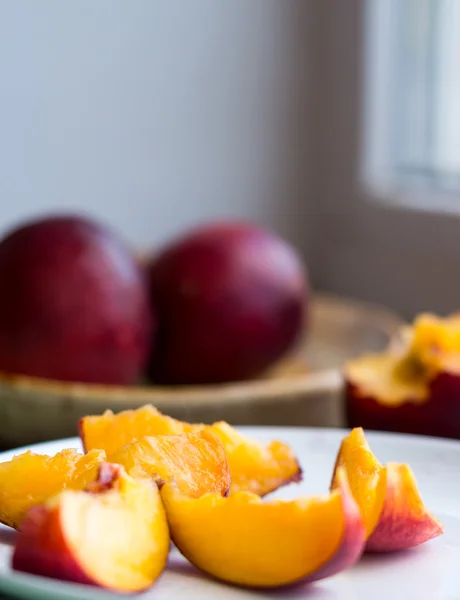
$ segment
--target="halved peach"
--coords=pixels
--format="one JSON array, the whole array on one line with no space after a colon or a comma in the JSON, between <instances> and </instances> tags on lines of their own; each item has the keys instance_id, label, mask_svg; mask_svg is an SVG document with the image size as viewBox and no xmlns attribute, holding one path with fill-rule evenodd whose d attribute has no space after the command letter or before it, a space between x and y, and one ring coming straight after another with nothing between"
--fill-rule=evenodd
<instances>
[{"instance_id":1,"label":"halved peach","mask_svg":"<svg viewBox=\"0 0 460 600\"><path fill-rule=\"evenodd\" d=\"M361 511L367 537L366 551L375 552L388 552L408 549L419 545L443 533L443 526L426 508L420 496L414 476L409 466L405 464L390 463L385 466L381 465L372 452L361 428L356 428L343 440L337 458L332 481L331 489L335 489L340 483L340 470L346 470L352 493Z\"/></svg>"},{"instance_id":2,"label":"halved peach","mask_svg":"<svg viewBox=\"0 0 460 600\"><path fill-rule=\"evenodd\" d=\"M107 460L123 465L129 474L136 477L153 477L160 487L164 482L174 479L181 492L192 497L197 497L207 492L215 492L222 495L227 495L230 488L231 478L227 459L223 445L218 438L207 430L194 433L188 433L180 435L164 435L145 437L124 446L109 456Z\"/></svg>"},{"instance_id":3,"label":"halved peach","mask_svg":"<svg viewBox=\"0 0 460 600\"><path fill-rule=\"evenodd\" d=\"M0 463L0 522L14 528L19 526L27 511L31 506L40 504L48 498L65 489L82 489L95 479L100 465L106 458L104 450L93 450L85 455L69 449L58 453L54 456L39 455L29 451L14 457L11 461Z\"/></svg>"},{"instance_id":4,"label":"halved peach","mask_svg":"<svg viewBox=\"0 0 460 600\"><path fill-rule=\"evenodd\" d=\"M184 423L164 415L152 406L148 405L136 410L129 410L114 414L110 411L98 416L88 416L81 419L79 426L80 436L85 449L101 448L105 450L109 456L125 444L146 436L153 436L165 434L176 434L188 432L210 431L220 439L227 455L232 479L231 493L241 490L249 490L260 495L264 495L288 483L301 480L301 470L294 454L287 444L275 441L266 446L239 433L227 423L221 422L210 425Z\"/></svg>"},{"instance_id":5,"label":"halved peach","mask_svg":"<svg viewBox=\"0 0 460 600\"><path fill-rule=\"evenodd\" d=\"M104 588L121 592L138 592L150 587L163 571L166 563L170 541L166 517L157 486L149 480L134 480L126 474L121 466L104 463L101 467L97 481L86 491L66 491L29 511L18 534L12 561L13 569L30 573Z\"/></svg>"},{"instance_id":6,"label":"halved peach","mask_svg":"<svg viewBox=\"0 0 460 600\"><path fill-rule=\"evenodd\" d=\"M174 483L163 486L161 493L169 522L172 539L183 555L201 570L219 579L236 585L258 587L276 587L301 582L311 582L334 575L355 563L363 551L365 540L365 533L359 510L350 492L344 471L338 473L338 488L327 497L303 498L293 501L281 501L263 502L260 497L250 492L239 492L226 498L213 494L207 494L197 499L192 499L182 494Z\"/></svg>"},{"instance_id":7,"label":"halved peach","mask_svg":"<svg viewBox=\"0 0 460 600\"><path fill-rule=\"evenodd\" d=\"M411 327L405 329L398 344L392 346L383 353L363 356L348 363L345 368L347 421L350 427L362 426L366 429L375 429L456 438L460 438L460 407L456 400L460 394L460 318L458 314L444 320L430 315L420 315Z\"/></svg>"}]
</instances>

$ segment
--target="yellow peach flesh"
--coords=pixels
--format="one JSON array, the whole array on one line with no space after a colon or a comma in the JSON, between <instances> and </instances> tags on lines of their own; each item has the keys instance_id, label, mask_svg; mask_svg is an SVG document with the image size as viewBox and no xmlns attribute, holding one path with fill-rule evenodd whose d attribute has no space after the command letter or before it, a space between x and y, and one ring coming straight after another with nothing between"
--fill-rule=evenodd
<instances>
[{"instance_id":1,"label":"yellow peach flesh","mask_svg":"<svg viewBox=\"0 0 460 600\"><path fill-rule=\"evenodd\" d=\"M413 473L408 465L391 463L383 467L373 454L366 440L362 428L356 428L343 440L338 454L332 480L331 489L335 489L337 485L337 474L341 468L346 470L352 493L360 509L367 536L366 550L376 552L388 552L406 549L419 545L441 534L443 530L441 523L427 510L421 498Z\"/></svg>"},{"instance_id":2,"label":"yellow peach flesh","mask_svg":"<svg viewBox=\"0 0 460 600\"><path fill-rule=\"evenodd\" d=\"M207 494L198 499L190 499L181 494L174 484L166 484L161 491L173 540L181 552L197 567L216 578L241 586L274 587L291 584L303 580L312 581L335 573L353 564L359 557L364 545L365 534L357 508L348 489L345 476L340 479L339 489L327 497L303 498L293 501L275 501L266 503L258 496L249 492L238 492L226 498L213 494Z\"/></svg>"},{"instance_id":3,"label":"yellow peach flesh","mask_svg":"<svg viewBox=\"0 0 460 600\"><path fill-rule=\"evenodd\" d=\"M104 450L93 450L87 454L83 455L73 450L64 450L53 456L35 454L29 451L16 456L12 460L0 464L0 522L15 528L19 526L29 508L42 502L65 489L82 489L95 479L100 465L106 458Z\"/></svg>"},{"instance_id":4,"label":"yellow peach flesh","mask_svg":"<svg viewBox=\"0 0 460 600\"><path fill-rule=\"evenodd\" d=\"M60 519L71 552L88 576L103 587L131 592L148 588L158 577L164 569L169 548L169 533L163 508L157 487L149 482L134 481L123 476L118 489L110 491L100 496L75 492L65 493L60 508Z\"/></svg>"},{"instance_id":5,"label":"yellow peach flesh","mask_svg":"<svg viewBox=\"0 0 460 600\"><path fill-rule=\"evenodd\" d=\"M415 357L428 372L428 376L435 374L443 369L445 365L445 360L449 358L453 359L451 364L460 367L460 318L458 314L447 318L440 318L430 314L421 314L415 321L412 330L412 335L407 355Z\"/></svg>"},{"instance_id":6,"label":"yellow peach flesh","mask_svg":"<svg viewBox=\"0 0 460 600\"><path fill-rule=\"evenodd\" d=\"M103 448L109 456L126 444L143 437L150 435L171 435L194 431L192 427L160 413L157 409L150 405L147 405L138 409L123 411L115 415L112 411L108 410L102 415L84 417L80 422L80 435L84 447L86 451L96 448Z\"/></svg>"},{"instance_id":7,"label":"yellow peach flesh","mask_svg":"<svg viewBox=\"0 0 460 600\"><path fill-rule=\"evenodd\" d=\"M407 375L408 369L402 365L400 357L392 354L376 354L374 355L367 355L354 360L345 366L345 378L353 387L355 394L364 397L375 398L380 404L395 407L402 405L409 400L415 404L422 404L429 399L429 389L425 380Z\"/></svg>"},{"instance_id":8,"label":"yellow peach flesh","mask_svg":"<svg viewBox=\"0 0 460 600\"><path fill-rule=\"evenodd\" d=\"M221 440L227 454L232 480L230 493L241 491L250 491L262 496L278 488L287 482L300 478L300 469L294 453L286 444L278 441L272 441L268 445L264 445L241 434L225 422L218 422L206 428Z\"/></svg>"},{"instance_id":9,"label":"yellow peach flesh","mask_svg":"<svg viewBox=\"0 0 460 600\"><path fill-rule=\"evenodd\" d=\"M345 378L354 388L354 393L360 396L376 399L380 405L397 407L409 401L413 404L423 404L429 400L430 391L429 384L441 372L460 374L460 316L456 315L443 319L430 314L421 314L414 322L412 326L405 329L403 338L400 344L382 353L366 355L352 361L345 366Z\"/></svg>"},{"instance_id":10,"label":"yellow peach flesh","mask_svg":"<svg viewBox=\"0 0 460 600\"><path fill-rule=\"evenodd\" d=\"M264 495L292 481L298 481L301 477L301 471L295 456L287 444L275 441L267 445L262 444L243 435L226 423L220 422L209 425L184 423L163 415L153 407L149 405L136 410L126 411L117 414L107 411L102 416L86 416L80 422L79 427L81 439L86 450L93 448L103 448L110 457L122 446L146 436L154 436L168 434L195 433L202 431L208 431L220 439L226 452L231 473L232 481L231 493L240 490L249 490Z\"/></svg>"},{"instance_id":11,"label":"yellow peach flesh","mask_svg":"<svg viewBox=\"0 0 460 600\"><path fill-rule=\"evenodd\" d=\"M229 491L231 480L229 466L223 445L216 436L207 431L202 431L195 434L189 433L178 435L164 435L145 437L124 446L108 457L111 462L122 464L130 475L138 477L153 477L159 486L168 481L175 480L180 490L185 494L196 498L206 492L214 492L226 495Z\"/></svg>"},{"instance_id":12,"label":"yellow peach flesh","mask_svg":"<svg viewBox=\"0 0 460 600\"><path fill-rule=\"evenodd\" d=\"M372 452L361 428L355 428L342 442L335 465L331 489L335 489L337 485L337 474L341 468L345 469L351 491L361 511L364 525L368 538L377 525L385 501L386 481L382 474L383 467L378 461Z\"/></svg>"}]
</instances>

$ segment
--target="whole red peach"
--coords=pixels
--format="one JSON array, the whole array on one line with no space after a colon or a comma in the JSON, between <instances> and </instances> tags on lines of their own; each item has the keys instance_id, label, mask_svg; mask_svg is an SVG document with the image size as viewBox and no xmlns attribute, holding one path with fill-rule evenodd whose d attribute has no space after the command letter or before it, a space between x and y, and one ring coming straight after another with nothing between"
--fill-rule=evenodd
<instances>
[{"instance_id":1,"label":"whole red peach","mask_svg":"<svg viewBox=\"0 0 460 600\"><path fill-rule=\"evenodd\" d=\"M258 375L288 351L297 339L304 323L307 288L306 274L302 261L291 246L272 233L250 224L226 222L204 226L172 244L151 261L149 268L150 291L152 305L158 316L158 340L150 364L150 374L155 381L170 384L195 384L218 383L246 379Z\"/></svg>"},{"instance_id":2,"label":"whole red peach","mask_svg":"<svg viewBox=\"0 0 460 600\"><path fill-rule=\"evenodd\" d=\"M152 339L152 321L145 278L129 251L113 233L101 225L83 217L69 215L53 216L25 224L9 234L0 243L0 369L12 373L62 380L111 384L129 384L136 379L145 365Z\"/></svg>"}]
</instances>

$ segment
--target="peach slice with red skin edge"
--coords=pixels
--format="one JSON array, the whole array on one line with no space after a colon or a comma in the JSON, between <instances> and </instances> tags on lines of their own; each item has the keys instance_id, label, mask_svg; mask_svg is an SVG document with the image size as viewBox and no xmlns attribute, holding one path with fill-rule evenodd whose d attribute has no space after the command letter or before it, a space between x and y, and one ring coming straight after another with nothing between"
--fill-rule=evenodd
<instances>
[{"instance_id":1,"label":"peach slice with red skin edge","mask_svg":"<svg viewBox=\"0 0 460 600\"><path fill-rule=\"evenodd\" d=\"M191 499L181 494L174 483L163 486L161 492L167 515L173 541L181 552L189 561L207 574L231 584L250 587L266 588L313 582L333 575L353 565L360 557L364 547L366 537L359 510L349 489L344 470L338 472L338 487L327 497L303 498L293 501L263 502L260 497L250 492L238 492L226 498L213 494L207 494L198 499Z\"/></svg>"},{"instance_id":2,"label":"peach slice with red skin edge","mask_svg":"<svg viewBox=\"0 0 460 600\"><path fill-rule=\"evenodd\" d=\"M412 471L408 465L403 464L390 463L383 468L386 481L386 494L382 510L376 527L367 541L366 550L370 552L388 552L404 550L415 547L438 536L443 533L443 526L425 507L418 491L416 482Z\"/></svg>"},{"instance_id":3,"label":"peach slice with red skin edge","mask_svg":"<svg viewBox=\"0 0 460 600\"><path fill-rule=\"evenodd\" d=\"M208 431L204 430L196 433L187 433L179 435L162 435L141 438L124 446L107 458L112 462L121 464L132 477L152 477L160 487L165 482L174 479L181 492L192 497L198 497L207 492L215 492L225 496L229 492L231 481L229 466L223 445L218 438Z\"/></svg>"},{"instance_id":4,"label":"peach slice with red skin edge","mask_svg":"<svg viewBox=\"0 0 460 600\"><path fill-rule=\"evenodd\" d=\"M152 585L162 572L166 564L170 541L165 512L156 484L147 480L135 480L128 476L121 466L106 463L101 466L98 478L86 491L66 491L29 511L18 534L12 561L13 569L20 571L127 593L143 591Z\"/></svg>"},{"instance_id":5,"label":"peach slice with red skin edge","mask_svg":"<svg viewBox=\"0 0 460 600\"><path fill-rule=\"evenodd\" d=\"M225 422L220 422L210 425L185 423L163 415L150 404L135 410L123 411L117 414L107 411L102 415L82 417L79 424L79 432L85 451L95 448L104 449L109 456L126 444L142 437L169 434L194 433L205 430L210 432L220 439L226 452L232 478L231 493L241 490L249 490L262 496L267 494L286 484L301 481L301 470L294 453L287 444L276 441L264 445L241 434Z\"/></svg>"},{"instance_id":6,"label":"peach slice with red skin edge","mask_svg":"<svg viewBox=\"0 0 460 600\"><path fill-rule=\"evenodd\" d=\"M460 319L459 314L443 319L430 315L420 315L411 327L405 328L399 344L393 345L383 353L364 356L350 362L345 369L346 391L346 411L348 424L352 427L361 426L367 429L372 429L456 438L460 438L460 406L456 399L460 396Z\"/></svg>"},{"instance_id":7,"label":"peach slice with red skin edge","mask_svg":"<svg viewBox=\"0 0 460 600\"><path fill-rule=\"evenodd\" d=\"M74 450L66 449L53 456L35 454L29 451L16 456L11 460L0 464L0 522L14 528L18 528L28 509L35 505L41 504L47 499L66 489L82 490L92 481L96 478L100 465L106 458L105 452L101 450L93 450L85 456Z\"/></svg>"},{"instance_id":8,"label":"peach slice with red skin edge","mask_svg":"<svg viewBox=\"0 0 460 600\"><path fill-rule=\"evenodd\" d=\"M366 550L370 552L390 552L408 549L419 545L443 533L443 526L425 507L418 491L416 482L410 467L404 464L390 463L385 466L381 465L371 451L361 428L356 428L343 440L337 458L332 481L331 490L337 486L337 474L340 469L346 469L352 493L361 511L367 534Z\"/></svg>"}]
</instances>

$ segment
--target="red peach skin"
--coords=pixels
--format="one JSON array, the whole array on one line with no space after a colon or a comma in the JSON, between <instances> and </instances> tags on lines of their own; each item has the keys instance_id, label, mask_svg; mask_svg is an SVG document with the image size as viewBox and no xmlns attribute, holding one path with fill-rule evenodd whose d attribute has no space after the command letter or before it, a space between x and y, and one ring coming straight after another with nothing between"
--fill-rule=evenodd
<instances>
[{"instance_id":1,"label":"red peach skin","mask_svg":"<svg viewBox=\"0 0 460 600\"><path fill-rule=\"evenodd\" d=\"M425 507L417 490L417 486L410 467L404 464L389 463L385 468L387 484L384 505L376 527L367 542L366 551L373 552L393 552L415 547L438 536L443 533L443 526Z\"/></svg>"},{"instance_id":2,"label":"red peach skin","mask_svg":"<svg viewBox=\"0 0 460 600\"><path fill-rule=\"evenodd\" d=\"M428 398L423 401L414 402L409 398L402 404L395 406L381 402L374 398L360 392L359 387L348 380L346 387L346 419L349 427L360 427L371 430L379 430L460 439L460 404L457 400L460 396L460 375L452 373L444 372L438 375L428 385Z\"/></svg>"},{"instance_id":3,"label":"red peach skin","mask_svg":"<svg viewBox=\"0 0 460 600\"><path fill-rule=\"evenodd\" d=\"M29 511L21 529L21 533L18 537L13 557L12 566L14 570L25 571L32 574L53 578L59 573L59 579L92 586L93 580L83 570L73 554L69 552L68 545L63 533L59 519L51 518L49 510L44 506L34 506ZM33 538L34 542L30 543Z\"/></svg>"},{"instance_id":4,"label":"red peach skin","mask_svg":"<svg viewBox=\"0 0 460 600\"><path fill-rule=\"evenodd\" d=\"M363 552L363 538L365 538L365 531L361 516L356 504L350 492L350 488L346 479L345 472L340 476L339 488L341 497L343 514L347 515L341 544L333 557L309 577L306 578L305 582L312 582L327 578L347 569L358 561Z\"/></svg>"}]
</instances>

